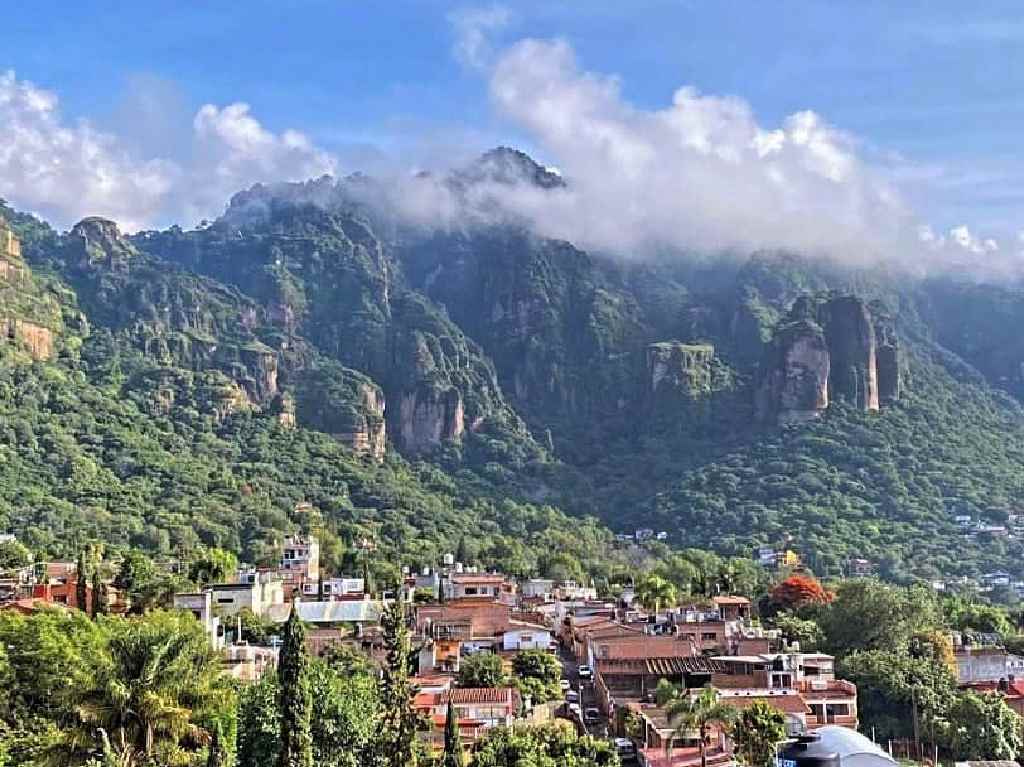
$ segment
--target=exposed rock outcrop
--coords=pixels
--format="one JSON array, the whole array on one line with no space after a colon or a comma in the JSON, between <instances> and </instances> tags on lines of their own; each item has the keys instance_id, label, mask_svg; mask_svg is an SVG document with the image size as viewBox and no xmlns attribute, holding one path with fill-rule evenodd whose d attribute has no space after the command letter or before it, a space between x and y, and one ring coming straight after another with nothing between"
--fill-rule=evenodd
<instances>
[{"instance_id":1,"label":"exposed rock outcrop","mask_svg":"<svg viewBox=\"0 0 1024 767\"><path fill-rule=\"evenodd\" d=\"M77 266L84 269L104 267L114 271L122 271L127 269L131 261L138 255L138 251L122 236L116 223L100 217L89 217L82 220L73 227L69 235L71 241L78 252Z\"/></svg>"},{"instance_id":2,"label":"exposed rock outcrop","mask_svg":"<svg viewBox=\"0 0 1024 767\"><path fill-rule=\"evenodd\" d=\"M679 395L692 399L696 399L711 393L712 381L712 364L714 357L714 347L708 344L687 344L680 341L657 342L647 346L646 362L648 393L653 397Z\"/></svg>"},{"instance_id":3,"label":"exposed rock outcrop","mask_svg":"<svg viewBox=\"0 0 1024 767\"><path fill-rule=\"evenodd\" d=\"M829 407L830 402L844 401L862 410L878 410L882 402L892 402L899 396L900 374L898 344L892 328L882 328L871 309L863 300L854 296L832 296L822 298L803 297L797 300L769 346L756 396L757 413L761 420L773 420L782 425L804 422L816 417Z\"/></svg>"},{"instance_id":4,"label":"exposed rock outcrop","mask_svg":"<svg viewBox=\"0 0 1024 767\"><path fill-rule=\"evenodd\" d=\"M379 461L383 459L386 449L385 399L381 391L375 386L363 384L359 387L362 397L362 413L354 422L352 431L336 436L350 445L354 451L370 456Z\"/></svg>"},{"instance_id":5,"label":"exposed rock outcrop","mask_svg":"<svg viewBox=\"0 0 1024 767\"><path fill-rule=\"evenodd\" d=\"M756 410L762 420L775 419L781 425L805 422L818 416L829 404L830 357L824 334L819 327L808 321L801 321L785 328L777 334L770 348L762 380L757 392Z\"/></svg>"},{"instance_id":6,"label":"exposed rock outcrop","mask_svg":"<svg viewBox=\"0 0 1024 767\"><path fill-rule=\"evenodd\" d=\"M414 390L403 394L400 404L399 422L400 426L399 434L403 448L413 454L430 450L443 442L460 439L465 430L465 410L460 392L454 388L439 390L427 385L421 385Z\"/></svg>"},{"instance_id":7,"label":"exposed rock outcrop","mask_svg":"<svg viewBox=\"0 0 1024 767\"><path fill-rule=\"evenodd\" d=\"M0 339L26 351L35 359L40 360L50 359L54 352L54 336L53 331L47 328L25 320L3 316L0 320Z\"/></svg>"}]
</instances>

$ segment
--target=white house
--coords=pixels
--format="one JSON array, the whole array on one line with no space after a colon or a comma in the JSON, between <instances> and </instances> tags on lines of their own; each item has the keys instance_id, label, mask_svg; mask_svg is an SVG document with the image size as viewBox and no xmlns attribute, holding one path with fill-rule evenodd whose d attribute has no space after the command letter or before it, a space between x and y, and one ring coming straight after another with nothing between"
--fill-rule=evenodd
<instances>
[{"instance_id":1,"label":"white house","mask_svg":"<svg viewBox=\"0 0 1024 767\"><path fill-rule=\"evenodd\" d=\"M510 628L506 629L502 636L502 647L503 651L515 652L532 649L548 650L554 641L549 629L538 625L522 623L518 621L510 621Z\"/></svg>"}]
</instances>

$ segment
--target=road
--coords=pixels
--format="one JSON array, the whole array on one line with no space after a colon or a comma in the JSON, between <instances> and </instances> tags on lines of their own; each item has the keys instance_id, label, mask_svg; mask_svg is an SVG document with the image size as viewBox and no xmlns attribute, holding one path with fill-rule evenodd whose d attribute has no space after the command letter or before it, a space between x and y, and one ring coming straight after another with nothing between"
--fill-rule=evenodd
<instances>
[{"instance_id":1,"label":"road","mask_svg":"<svg viewBox=\"0 0 1024 767\"><path fill-rule=\"evenodd\" d=\"M580 696L580 707L583 712L589 707L598 708L595 690L592 681L582 680L578 673L578 664L565 649L560 649L558 656L562 666L562 678L569 680L572 690L578 692ZM599 721L583 725L589 734L599 737L606 737L608 733L608 722L602 712Z\"/></svg>"}]
</instances>

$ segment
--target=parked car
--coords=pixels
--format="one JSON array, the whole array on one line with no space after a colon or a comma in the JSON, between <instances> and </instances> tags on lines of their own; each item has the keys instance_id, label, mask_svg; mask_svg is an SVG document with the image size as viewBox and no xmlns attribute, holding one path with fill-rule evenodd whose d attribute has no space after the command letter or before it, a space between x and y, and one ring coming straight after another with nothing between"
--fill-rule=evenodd
<instances>
[{"instance_id":1,"label":"parked car","mask_svg":"<svg viewBox=\"0 0 1024 767\"><path fill-rule=\"evenodd\" d=\"M635 744L629 738L615 738L614 745L621 762L631 762L637 759L637 753Z\"/></svg>"},{"instance_id":2,"label":"parked car","mask_svg":"<svg viewBox=\"0 0 1024 767\"><path fill-rule=\"evenodd\" d=\"M574 691L570 690L565 693L565 699L568 703L575 704L579 704L579 694Z\"/></svg>"},{"instance_id":3,"label":"parked car","mask_svg":"<svg viewBox=\"0 0 1024 767\"><path fill-rule=\"evenodd\" d=\"M571 690L571 683L566 679L561 679L559 683L560 689L564 692Z\"/></svg>"},{"instance_id":4,"label":"parked car","mask_svg":"<svg viewBox=\"0 0 1024 767\"><path fill-rule=\"evenodd\" d=\"M594 707L588 707L584 712L584 720L588 723L595 723L600 721L601 717L600 711Z\"/></svg>"},{"instance_id":5,"label":"parked car","mask_svg":"<svg viewBox=\"0 0 1024 767\"><path fill-rule=\"evenodd\" d=\"M591 680L593 677L593 671L589 665L580 665L578 668L578 673L581 678L585 680Z\"/></svg>"},{"instance_id":6,"label":"parked car","mask_svg":"<svg viewBox=\"0 0 1024 767\"><path fill-rule=\"evenodd\" d=\"M567 706L568 711L570 716L582 720L582 713L579 705L575 703L569 703Z\"/></svg>"}]
</instances>

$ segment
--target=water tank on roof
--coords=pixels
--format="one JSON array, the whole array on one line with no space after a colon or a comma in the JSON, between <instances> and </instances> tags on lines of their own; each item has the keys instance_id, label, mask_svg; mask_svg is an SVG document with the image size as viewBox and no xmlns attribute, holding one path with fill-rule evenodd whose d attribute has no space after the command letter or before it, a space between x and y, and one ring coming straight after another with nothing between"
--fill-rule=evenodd
<instances>
[{"instance_id":1,"label":"water tank on roof","mask_svg":"<svg viewBox=\"0 0 1024 767\"><path fill-rule=\"evenodd\" d=\"M821 742L820 736L813 734L804 735L789 743L778 751L777 767L840 767L840 759L839 754L826 748Z\"/></svg>"}]
</instances>

